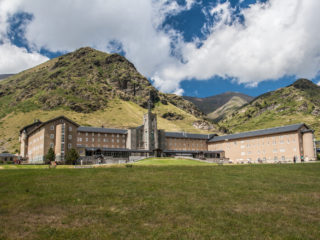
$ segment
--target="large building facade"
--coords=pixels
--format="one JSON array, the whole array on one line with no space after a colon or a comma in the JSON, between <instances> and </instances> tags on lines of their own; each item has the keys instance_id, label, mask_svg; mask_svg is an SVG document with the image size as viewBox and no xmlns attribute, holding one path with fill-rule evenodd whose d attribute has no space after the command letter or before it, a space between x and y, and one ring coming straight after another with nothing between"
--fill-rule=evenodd
<instances>
[{"instance_id":1,"label":"large building facade","mask_svg":"<svg viewBox=\"0 0 320 240\"><path fill-rule=\"evenodd\" d=\"M20 130L20 141L21 145L20 152L21 157L31 163L37 164L43 163L46 154L50 148L54 149L57 161L64 161L66 153L73 148L77 149L81 157L108 156L114 158L128 158L134 156L180 156L191 157L206 160L222 160L234 163L292 162L294 158L298 161L302 159L305 161L311 161L316 159L316 149L313 131L306 124L297 124L280 127L223 136L218 136L215 134L194 134L182 132L166 132L157 128L157 116L151 112L150 108L143 118L143 124L135 128L125 129L115 129L100 127L91 127L81 126L67 118L63 116L58 117L45 122L36 121L32 124L26 126Z\"/></svg>"}]
</instances>

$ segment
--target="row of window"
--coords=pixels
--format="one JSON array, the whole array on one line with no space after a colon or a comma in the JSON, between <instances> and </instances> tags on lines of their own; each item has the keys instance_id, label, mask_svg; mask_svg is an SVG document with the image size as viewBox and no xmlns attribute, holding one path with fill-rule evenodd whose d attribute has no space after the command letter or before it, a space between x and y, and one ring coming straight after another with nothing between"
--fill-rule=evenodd
<instances>
[{"instance_id":1,"label":"row of window","mask_svg":"<svg viewBox=\"0 0 320 240\"><path fill-rule=\"evenodd\" d=\"M82 142L82 138L80 137L78 137L77 140L78 142ZM103 137L103 142L109 142L109 140L104 138ZM89 138L85 138L85 142L88 142L89 140ZM115 142L115 139L111 139L112 144L114 142ZM116 142L119 143L120 143L120 140L118 139L116 139ZM93 138L90 140L93 142L95 142L95 139ZM98 139L97 142L100 142L101 140L102 139ZM125 139L124 140L123 138L122 143L125 143Z\"/></svg>"},{"instance_id":2,"label":"row of window","mask_svg":"<svg viewBox=\"0 0 320 240\"><path fill-rule=\"evenodd\" d=\"M50 143L50 148L54 149L54 143ZM68 148L71 149L72 148L72 144L70 143L68 143ZM62 151L64 148L64 144L61 145Z\"/></svg>"},{"instance_id":3,"label":"row of window","mask_svg":"<svg viewBox=\"0 0 320 240\"><path fill-rule=\"evenodd\" d=\"M50 134L50 139L54 139L54 134ZM72 140L72 135L68 135L68 139L71 140ZM64 141L64 134L61 135L61 140Z\"/></svg>"},{"instance_id":4,"label":"row of window","mask_svg":"<svg viewBox=\"0 0 320 240\"><path fill-rule=\"evenodd\" d=\"M51 125L50 128L50 130L55 130L55 125ZM71 131L72 131L73 127L72 129L72 126L69 126L68 130Z\"/></svg>"},{"instance_id":5,"label":"row of window","mask_svg":"<svg viewBox=\"0 0 320 240\"><path fill-rule=\"evenodd\" d=\"M83 133L79 132L78 131L78 135L82 135L85 134L85 136L89 136L89 135L93 136L97 135L99 137L104 135L104 137L107 137L108 135L114 137L116 136L118 139L120 136L120 134L106 134L108 133L103 134L97 133L96 135L93 131L90 135L88 132ZM121 134L122 138L125 138L125 135L123 134Z\"/></svg>"}]
</instances>

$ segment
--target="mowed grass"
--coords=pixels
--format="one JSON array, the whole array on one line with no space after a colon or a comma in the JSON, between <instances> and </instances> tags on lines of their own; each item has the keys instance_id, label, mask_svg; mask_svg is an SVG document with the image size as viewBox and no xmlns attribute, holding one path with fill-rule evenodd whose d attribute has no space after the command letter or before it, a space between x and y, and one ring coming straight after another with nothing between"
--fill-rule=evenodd
<instances>
[{"instance_id":1,"label":"mowed grass","mask_svg":"<svg viewBox=\"0 0 320 240\"><path fill-rule=\"evenodd\" d=\"M203 162L190 159L169 158L148 158L143 160L142 160L135 163L135 165L149 165L162 166L167 165L165 166L176 165L174 166L180 165L178 166L185 165L192 165L196 166L201 165L213 165L215 164Z\"/></svg>"},{"instance_id":2,"label":"mowed grass","mask_svg":"<svg viewBox=\"0 0 320 240\"><path fill-rule=\"evenodd\" d=\"M155 166L135 165L131 168L122 167L82 169L40 169L0 170L0 239L148 239L320 239L320 163L307 164L216 166Z\"/></svg>"}]
</instances>

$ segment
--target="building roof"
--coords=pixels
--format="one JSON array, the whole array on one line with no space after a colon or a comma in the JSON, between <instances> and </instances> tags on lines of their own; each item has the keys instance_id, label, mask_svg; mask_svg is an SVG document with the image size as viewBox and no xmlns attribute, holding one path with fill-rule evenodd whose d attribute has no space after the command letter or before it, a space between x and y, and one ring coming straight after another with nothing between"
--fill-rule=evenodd
<instances>
[{"instance_id":1,"label":"building roof","mask_svg":"<svg viewBox=\"0 0 320 240\"><path fill-rule=\"evenodd\" d=\"M215 136L218 136L215 134L195 134L183 132L165 132L165 136L168 137L177 138L181 138L188 139L186 138L195 139L202 139L206 140L210 139Z\"/></svg>"},{"instance_id":2,"label":"building roof","mask_svg":"<svg viewBox=\"0 0 320 240\"><path fill-rule=\"evenodd\" d=\"M51 119L45 122L43 122L38 126L30 131L28 134L30 134L39 129L45 125L51 122L59 119L63 119L69 122L70 122L76 126L79 127L79 124L76 123L68 118L64 116L58 116L58 117Z\"/></svg>"},{"instance_id":3,"label":"building roof","mask_svg":"<svg viewBox=\"0 0 320 240\"><path fill-rule=\"evenodd\" d=\"M304 127L308 128L305 124L301 123L300 124L296 124L279 127L265 129L253 131L238 133L239 134L234 134L222 136L217 136L209 140L209 142L216 142L228 140L238 139L243 138L254 137L264 135L268 135L280 133L290 132L294 131L298 131L301 127L306 126Z\"/></svg>"},{"instance_id":4,"label":"building roof","mask_svg":"<svg viewBox=\"0 0 320 240\"><path fill-rule=\"evenodd\" d=\"M79 128L78 126L78 131L81 132L87 132L102 133L106 133L123 134L127 134L127 130L123 129L119 129L105 128L89 127L84 126L80 126Z\"/></svg>"},{"instance_id":5,"label":"building roof","mask_svg":"<svg viewBox=\"0 0 320 240\"><path fill-rule=\"evenodd\" d=\"M0 157L18 157L16 155L9 153L0 153Z\"/></svg>"},{"instance_id":6,"label":"building roof","mask_svg":"<svg viewBox=\"0 0 320 240\"><path fill-rule=\"evenodd\" d=\"M27 125L20 129L20 135L25 129L27 133L28 131L28 130L36 125L40 125L43 123L39 120L37 121L36 121L28 125Z\"/></svg>"}]
</instances>

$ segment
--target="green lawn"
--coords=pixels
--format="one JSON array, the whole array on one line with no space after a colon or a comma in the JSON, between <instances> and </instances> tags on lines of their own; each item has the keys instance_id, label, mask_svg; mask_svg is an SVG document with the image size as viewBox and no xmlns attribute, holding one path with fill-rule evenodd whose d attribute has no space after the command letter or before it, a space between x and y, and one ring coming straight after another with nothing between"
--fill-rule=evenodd
<instances>
[{"instance_id":1,"label":"green lawn","mask_svg":"<svg viewBox=\"0 0 320 240\"><path fill-rule=\"evenodd\" d=\"M81 169L22 169L18 170L6 169L0 170L0 239L133 239L320 239L320 163L307 164L216 166L155 166L135 165L131 168L121 167Z\"/></svg>"},{"instance_id":2,"label":"green lawn","mask_svg":"<svg viewBox=\"0 0 320 240\"><path fill-rule=\"evenodd\" d=\"M192 165L196 166L201 165L214 165L211 163L201 162L199 161L188 159L167 158L166 158L149 158L142 160L135 163L135 165L161 165L159 166L167 165L165 166L174 165Z\"/></svg>"}]
</instances>

